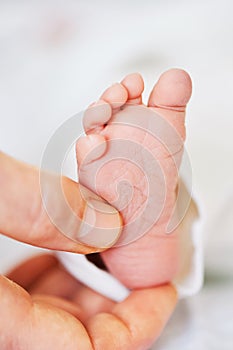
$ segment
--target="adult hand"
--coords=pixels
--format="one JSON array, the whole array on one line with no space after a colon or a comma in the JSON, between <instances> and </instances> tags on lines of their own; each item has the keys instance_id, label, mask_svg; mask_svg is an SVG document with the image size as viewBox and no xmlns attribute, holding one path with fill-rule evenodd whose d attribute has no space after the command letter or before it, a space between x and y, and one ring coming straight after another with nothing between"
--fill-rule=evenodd
<instances>
[{"instance_id":1,"label":"adult hand","mask_svg":"<svg viewBox=\"0 0 233 350\"><path fill-rule=\"evenodd\" d=\"M176 304L176 293L173 287L168 285L133 291L127 299L118 304L100 295L78 282L64 270L52 255L44 255L35 257L24 263L7 276L19 284L14 283L4 277L0 277L0 308L1 312L0 323L0 341L2 350L30 349L37 350L55 349L60 350L119 350L142 350L149 349L152 344L159 336Z\"/></svg>"},{"instance_id":2,"label":"adult hand","mask_svg":"<svg viewBox=\"0 0 233 350\"><path fill-rule=\"evenodd\" d=\"M56 258L50 255L43 255L31 259L15 269L6 277L0 276L0 339L1 349L48 349L53 348L65 350L79 349L83 350L90 349L98 350L117 349L147 349L160 334L176 303L176 292L172 286L164 286L135 291L123 302L116 304L77 282L60 266ZM64 207L64 198L57 196L58 176L50 174L45 174L46 190L43 194L45 198L45 204L56 208L52 220L43 204L39 182L40 173L36 168L20 163L0 152L0 232L18 240L41 247L87 254L105 249L113 244L120 234L120 218L118 213L100 199L96 202L97 197L74 182L64 177L62 181L63 194L70 207L79 219L79 224L75 223L64 235L55 224L63 219L67 219L67 213ZM89 223L89 217L93 218L93 212L96 219L92 224L93 230L82 233L82 218ZM110 233L101 235L102 230ZM71 238L67 237L68 231Z\"/></svg>"}]
</instances>

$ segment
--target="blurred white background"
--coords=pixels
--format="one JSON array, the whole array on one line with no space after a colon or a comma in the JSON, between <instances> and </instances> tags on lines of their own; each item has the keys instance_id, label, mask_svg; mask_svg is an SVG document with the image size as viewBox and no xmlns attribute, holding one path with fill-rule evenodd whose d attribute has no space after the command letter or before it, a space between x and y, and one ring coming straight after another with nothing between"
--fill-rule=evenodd
<instances>
[{"instance_id":1,"label":"blurred white background","mask_svg":"<svg viewBox=\"0 0 233 350\"><path fill-rule=\"evenodd\" d=\"M145 98L162 71L172 67L185 68L193 79L193 95L187 112L187 148L191 158L193 171L193 184L202 201L205 223L206 261L207 279L205 287L199 295L187 301L181 302L166 331L154 349L224 349L233 349L233 307L231 302L233 293L233 139L233 99L232 95L233 75L233 23L232 18L233 4L232 0L171 0L89 1L52 1L2 1L0 6L0 149L15 157L39 166L43 151L50 137L60 124L95 100L107 86L119 80L126 74L137 71L143 75L146 83ZM0 269L2 273L21 259L33 254L39 250L0 236ZM75 162L67 169L67 174L75 178Z\"/></svg>"}]
</instances>

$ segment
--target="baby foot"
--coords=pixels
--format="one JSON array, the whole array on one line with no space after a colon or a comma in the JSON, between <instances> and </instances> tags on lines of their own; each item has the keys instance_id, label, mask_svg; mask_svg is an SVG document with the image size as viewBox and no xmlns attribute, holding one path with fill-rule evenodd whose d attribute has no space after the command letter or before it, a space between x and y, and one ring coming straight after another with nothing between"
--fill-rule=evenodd
<instances>
[{"instance_id":1,"label":"baby foot","mask_svg":"<svg viewBox=\"0 0 233 350\"><path fill-rule=\"evenodd\" d=\"M142 104L142 95L144 84L142 77L138 74L127 75L120 84L115 84L105 91L98 102L91 105L85 113L83 123L87 136L79 139L77 143L77 158L79 169L79 179L80 183L97 193L121 212L124 224L122 236L113 248L100 254L110 272L129 288L137 288L153 286L171 281L178 270L180 261L179 232L178 228L171 224L171 217L175 215L174 210L176 201L178 178L178 171L182 157L185 134L185 108L191 94L191 80L187 73L181 70L175 69L163 73L151 92L147 106Z\"/></svg>"}]
</instances>

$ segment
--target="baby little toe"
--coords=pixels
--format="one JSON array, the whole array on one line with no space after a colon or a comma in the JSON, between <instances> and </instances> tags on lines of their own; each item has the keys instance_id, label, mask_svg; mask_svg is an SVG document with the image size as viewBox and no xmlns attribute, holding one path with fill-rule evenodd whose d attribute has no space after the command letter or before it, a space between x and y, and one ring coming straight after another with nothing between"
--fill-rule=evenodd
<instances>
[{"instance_id":1,"label":"baby little toe","mask_svg":"<svg viewBox=\"0 0 233 350\"><path fill-rule=\"evenodd\" d=\"M104 137L104 136L96 134L91 134L84 137L79 138L76 144L76 154L78 165L79 166L88 164L94 161L103 156L106 151L107 145L106 141Z\"/></svg>"},{"instance_id":2,"label":"baby little toe","mask_svg":"<svg viewBox=\"0 0 233 350\"><path fill-rule=\"evenodd\" d=\"M96 133L100 132L104 127L104 126L110 119L112 115L112 109L109 103L106 102L102 100L100 100L88 107L84 114L83 120L83 124L85 131L87 134Z\"/></svg>"}]
</instances>

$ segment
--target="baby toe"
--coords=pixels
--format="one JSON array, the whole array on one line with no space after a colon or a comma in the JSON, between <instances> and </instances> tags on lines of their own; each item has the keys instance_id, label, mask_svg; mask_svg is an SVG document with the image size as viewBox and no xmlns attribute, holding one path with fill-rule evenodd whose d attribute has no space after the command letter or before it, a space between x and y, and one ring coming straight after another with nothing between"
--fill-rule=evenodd
<instances>
[{"instance_id":1,"label":"baby toe","mask_svg":"<svg viewBox=\"0 0 233 350\"><path fill-rule=\"evenodd\" d=\"M126 102L128 98L128 93L126 89L122 84L118 83L116 83L110 87L102 94L101 99L109 103L114 109L119 108L126 103Z\"/></svg>"},{"instance_id":2,"label":"baby toe","mask_svg":"<svg viewBox=\"0 0 233 350\"><path fill-rule=\"evenodd\" d=\"M142 96L141 96L144 89L144 83L143 79L139 73L133 73L128 75L122 80L121 84L127 89L128 95L128 99L127 103L134 104L141 104L142 102Z\"/></svg>"},{"instance_id":3,"label":"baby toe","mask_svg":"<svg viewBox=\"0 0 233 350\"><path fill-rule=\"evenodd\" d=\"M79 138L76 144L76 155L79 168L82 165L91 163L91 162L96 160L102 156L103 156L106 151L107 145L106 141L104 137L104 136L96 134L92 134L87 136Z\"/></svg>"},{"instance_id":4,"label":"baby toe","mask_svg":"<svg viewBox=\"0 0 233 350\"><path fill-rule=\"evenodd\" d=\"M170 69L162 74L160 78L154 87L150 95L149 99L148 106L153 107L159 107L165 109L180 111L184 111L187 104L191 96L192 88L192 84L191 79L187 72L183 70L179 69Z\"/></svg>"},{"instance_id":5,"label":"baby toe","mask_svg":"<svg viewBox=\"0 0 233 350\"><path fill-rule=\"evenodd\" d=\"M108 122L112 115L112 109L109 103L106 102L102 100L99 100L99 101L93 104L89 107L87 109L84 114L83 121L83 125L86 133L88 134L93 133L97 133L101 131L106 123Z\"/></svg>"}]
</instances>

